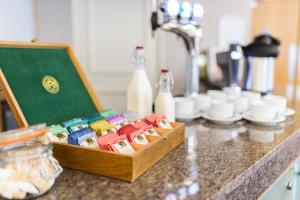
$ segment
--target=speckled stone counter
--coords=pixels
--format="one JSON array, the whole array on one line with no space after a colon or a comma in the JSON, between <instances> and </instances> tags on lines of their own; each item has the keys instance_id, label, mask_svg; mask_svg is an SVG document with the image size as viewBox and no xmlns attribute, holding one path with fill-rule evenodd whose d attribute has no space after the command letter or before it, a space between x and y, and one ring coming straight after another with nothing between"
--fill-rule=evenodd
<instances>
[{"instance_id":1,"label":"speckled stone counter","mask_svg":"<svg viewBox=\"0 0 300 200\"><path fill-rule=\"evenodd\" d=\"M242 199L256 199L290 164L295 159L300 155L300 134L297 130L300 124L300 120L295 120L297 123L293 121L271 128L267 128L241 123L228 126L213 125L202 121L198 121L187 124L185 142L171 152L132 184L114 179L67 169L66 168L62 174L58 179L54 187L45 195L39 199L61 199L65 200L72 199L151 199Z\"/></svg>"}]
</instances>

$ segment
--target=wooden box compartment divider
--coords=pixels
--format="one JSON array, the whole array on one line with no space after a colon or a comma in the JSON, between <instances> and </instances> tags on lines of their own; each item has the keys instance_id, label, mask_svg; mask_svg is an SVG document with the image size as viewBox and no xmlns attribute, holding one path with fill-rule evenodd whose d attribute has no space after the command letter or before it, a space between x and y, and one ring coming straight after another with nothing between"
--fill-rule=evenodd
<instances>
[{"instance_id":1,"label":"wooden box compartment divider","mask_svg":"<svg viewBox=\"0 0 300 200\"><path fill-rule=\"evenodd\" d=\"M74 54L69 46L64 44L33 43L15 42L0 42L0 90L1 100L7 101L20 127L23 127L40 123L47 123L47 125L57 124L73 118L86 116L104 110ZM157 128L155 129L162 135L149 144L138 149L134 154L128 155L96 149L92 149L68 144L54 143L53 148L54 155L63 167L74 169L111 177L131 182L135 180L173 149L184 141L184 136L185 124L174 122L172 130ZM43 77L51 75L60 85L57 94L47 92L43 86ZM81 96L77 96L79 92Z\"/></svg>"}]
</instances>

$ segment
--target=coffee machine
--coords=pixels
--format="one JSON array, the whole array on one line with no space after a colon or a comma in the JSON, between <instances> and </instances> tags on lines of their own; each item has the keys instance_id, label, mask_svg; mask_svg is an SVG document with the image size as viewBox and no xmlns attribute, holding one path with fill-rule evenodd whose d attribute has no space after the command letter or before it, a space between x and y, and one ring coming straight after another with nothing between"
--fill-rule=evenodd
<instances>
[{"instance_id":1,"label":"coffee machine","mask_svg":"<svg viewBox=\"0 0 300 200\"><path fill-rule=\"evenodd\" d=\"M253 42L243 48L243 52L245 57L245 69L243 83L243 88L246 90L250 90L262 93L263 94L272 93L274 86L274 71L275 59L279 54L279 49L280 41L268 34L263 34L254 38Z\"/></svg>"},{"instance_id":2,"label":"coffee machine","mask_svg":"<svg viewBox=\"0 0 300 200\"><path fill-rule=\"evenodd\" d=\"M246 46L242 46L238 44L230 44L228 51L220 52L216 54L217 63L220 68L222 72L222 80L221 87L238 87L244 90L253 91L258 92L264 95L272 92L274 88L274 76L275 58L279 55L279 51L280 41L268 34L262 34L255 37L253 42Z\"/></svg>"}]
</instances>

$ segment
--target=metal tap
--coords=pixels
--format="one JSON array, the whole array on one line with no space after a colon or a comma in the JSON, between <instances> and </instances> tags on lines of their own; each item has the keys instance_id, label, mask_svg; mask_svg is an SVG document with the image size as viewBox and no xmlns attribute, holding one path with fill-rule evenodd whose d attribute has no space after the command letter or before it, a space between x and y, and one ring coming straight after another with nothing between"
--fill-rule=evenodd
<instances>
[{"instance_id":1,"label":"metal tap","mask_svg":"<svg viewBox=\"0 0 300 200\"><path fill-rule=\"evenodd\" d=\"M176 34L178 36L183 39L188 53L186 64L185 75L185 88L184 95L187 97L192 96L196 96L199 92L199 84L200 72L199 68L200 46L200 41L203 35L202 27L199 25L199 21L200 15L198 18L193 16L194 14L186 18L180 17L179 13L174 16L169 16L167 12L166 4L169 0L165 0L161 3L160 0L152 0L152 13L151 20L153 35L156 30L159 29ZM164 14L164 20L162 24L159 23L159 18L158 13L160 9ZM170 1L179 2L176 0L172 0Z\"/></svg>"}]
</instances>

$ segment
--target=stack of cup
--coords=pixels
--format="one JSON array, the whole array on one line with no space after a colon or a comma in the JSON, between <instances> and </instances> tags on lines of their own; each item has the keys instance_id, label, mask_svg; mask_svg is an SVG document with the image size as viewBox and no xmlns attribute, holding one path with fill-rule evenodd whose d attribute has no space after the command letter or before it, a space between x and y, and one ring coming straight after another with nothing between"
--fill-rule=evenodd
<instances>
[{"instance_id":1,"label":"stack of cup","mask_svg":"<svg viewBox=\"0 0 300 200\"><path fill-rule=\"evenodd\" d=\"M248 98L245 97L241 95L241 89L236 87L230 88L232 87L226 87L222 89L227 95L227 101L233 103L234 107L234 112L237 114L242 114L246 111L248 110Z\"/></svg>"},{"instance_id":2,"label":"stack of cup","mask_svg":"<svg viewBox=\"0 0 300 200\"><path fill-rule=\"evenodd\" d=\"M249 108L253 105L254 105L260 102L261 100L261 94L256 92L248 91L242 91L242 97L246 97L248 100L248 104Z\"/></svg>"},{"instance_id":3,"label":"stack of cup","mask_svg":"<svg viewBox=\"0 0 300 200\"><path fill-rule=\"evenodd\" d=\"M276 108L277 113L282 114L287 110L287 99L285 97L273 95L268 95L263 98L266 102L267 102L271 104L273 104L277 107Z\"/></svg>"},{"instance_id":4,"label":"stack of cup","mask_svg":"<svg viewBox=\"0 0 300 200\"><path fill-rule=\"evenodd\" d=\"M211 107L209 109L207 113L210 117L217 119L226 119L230 118L234 116L234 105L231 103L224 101L220 101L214 100L216 101L212 101Z\"/></svg>"},{"instance_id":5,"label":"stack of cup","mask_svg":"<svg viewBox=\"0 0 300 200\"><path fill-rule=\"evenodd\" d=\"M259 102L251 106L250 111L249 109L249 114L254 120L261 121L271 121L275 119L277 114L276 110L276 106L274 104L270 104L264 101Z\"/></svg>"},{"instance_id":6,"label":"stack of cup","mask_svg":"<svg viewBox=\"0 0 300 200\"><path fill-rule=\"evenodd\" d=\"M238 99L241 95L241 89L238 87L224 87L223 90L226 93L227 97L228 100L234 100Z\"/></svg>"},{"instance_id":7,"label":"stack of cup","mask_svg":"<svg viewBox=\"0 0 300 200\"><path fill-rule=\"evenodd\" d=\"M218 90L208 90L207 92L207 96L208 95L210 96L212 100L225 101L226 101L227 97L227 94L225 92Z\"/></svg>"},{"instance_id":8,"label":"stack of cup","mask_svg":"<svg viewBox=\"0 0 300 200\"><path fill-rule=\"evenodd\" d=\"M211 105L212 97L206 94L199 94L195 99L195 103L196 111L199 112L204 112L209 109Z\"/></svg>"}]
</instances>

